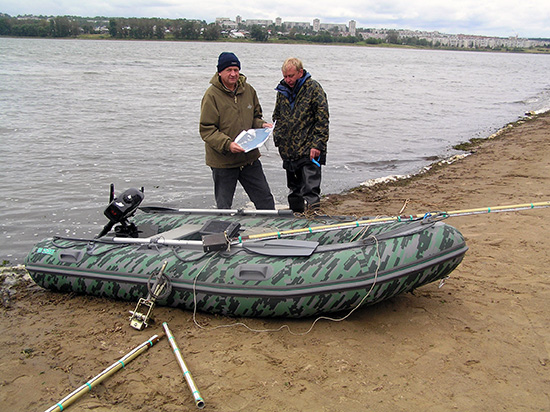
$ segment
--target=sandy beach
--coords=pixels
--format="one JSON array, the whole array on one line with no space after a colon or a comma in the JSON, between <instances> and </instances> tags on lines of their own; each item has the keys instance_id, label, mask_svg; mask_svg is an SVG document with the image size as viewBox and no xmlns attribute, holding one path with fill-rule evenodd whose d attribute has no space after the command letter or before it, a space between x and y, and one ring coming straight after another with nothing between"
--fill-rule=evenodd
<instances>
[{"instance_id":1,"label":"sandy beach","mask_svg":"<svg viewBox=\"0 0 550 412\"><path fill-rule=\"evenodd\" d=\"M5 411L44 411L152 336L163 332L161 322L168 322L209 411L481 411L550 411L550 241L547 234L550 208L449 218L446 222L461 230L470 248L463 262L440 289L437 282L371 307L361 308L341 323L321 320L306 334L314 319L299 320L230 318L198 313L194 324L192 312L162 307L154 309L155 325L140 332L129 327L128 313L136 304L92 297L47 292L26 279L24 268L3 268L1 276L2 292L0 350L0 404ZM400 213L415 214L550 201L550 114L543 114L510 125L500 133L473 146L470 155L451 164L436 165L422 175L401 181L356 189L348 193L326 196L322 208L330 214L366 216L393 216ZM66 409L77 411L192 411L197 409L168 342L166 337ZM289 325L278 332L254 332L242 326L221 327L239 322L259 331Z\"/></svg>"}]
</instances>

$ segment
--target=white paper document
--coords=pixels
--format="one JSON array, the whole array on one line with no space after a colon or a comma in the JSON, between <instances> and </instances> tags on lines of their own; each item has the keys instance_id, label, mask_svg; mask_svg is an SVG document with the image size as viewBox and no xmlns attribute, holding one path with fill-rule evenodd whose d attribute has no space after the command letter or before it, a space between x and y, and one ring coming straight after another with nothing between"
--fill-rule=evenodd
<instances>
[{"instance_id":1,"label":"white paper document","mask_svg":"<svg viewBox=\"0 0 550 412\"><path fill-rule=\"evenodd\" d=\"M237 143L247 152L260 147L264 144L271 135L273 131L273 128L261 128L257 129L244 130L236 137L235 142Z\"/></svg>"}]
</instances>

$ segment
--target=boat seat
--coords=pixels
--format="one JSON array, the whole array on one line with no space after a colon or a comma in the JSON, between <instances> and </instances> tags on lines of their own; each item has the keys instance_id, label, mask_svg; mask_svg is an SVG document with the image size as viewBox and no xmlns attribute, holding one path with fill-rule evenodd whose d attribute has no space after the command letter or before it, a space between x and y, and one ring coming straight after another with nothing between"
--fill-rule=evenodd
<instances>
[{"instance_id":1,"label":"boat seat","mask_svg":"<svg viewBox=\"0 0 550 412\"><path fill-rule=\"evenodd\" d=\"M200 231L203 225L197 224L184 224L180 226L171 230L159 233L146 239L158 239L160 238L168 240L177 240L195 233Z\"/></svg>"}]
</instances>

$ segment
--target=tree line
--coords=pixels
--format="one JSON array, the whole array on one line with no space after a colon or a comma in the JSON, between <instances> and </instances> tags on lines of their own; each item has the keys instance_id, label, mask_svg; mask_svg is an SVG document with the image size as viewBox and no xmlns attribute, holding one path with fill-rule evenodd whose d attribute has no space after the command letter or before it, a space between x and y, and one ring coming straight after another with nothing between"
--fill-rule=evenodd
<instances>
[{"instance_id":1,"label":"tree line","mask_svg":"<svg viewBox=\"0 0 550 412\"><path fill-rule=\"evenodd\" d=\"M198 40L215 41L232 36L232 32L215 23L208 23L202 20L147 18L124 18L61 16L36 16L30 15L13 17L0 13L0 36L59 38L75 38L79 36L109 37L115 39L160 40ZM402 36L397 30L388 30L384 38L369 36L370 29L357 29L358 36L353 36L340 32L337 28L315 32L311 28L300 28L294 27L287 30L284 23L280 26L272 25L268 27L239 25L238 29L246 33L246 38L261 42L273 41L286 42L321 43L325 44L341 43L380 45L380 44L401 45L424 48L462 49L465 47L450 47L423 38ZM538 47L540 51L550 50L550 46ZM517 48L509 51L525 51Z\"/></svg>"},{"instance_id":2,"label":"tree line","mask_svg":"<svg viewBox=\"0 0 550 412\"><path fill-rule=\"evenodd\" d=\"M8 36L29 37L69 38L84 35L104 34L114 38L123 39L164 39L168 36L178 39L196 40L202 37L207 40L215 40L221 36L221 28L213 24L194 20L180 19L175 20L154 18L110 18L102 17L86 18L70 16L27 16L11 17L5 14L0 16L0 35Z\"/></svg>"},{"instance_id":3,"label":"tree line","mask_svg":"<svg viewBox=\"0 0 550 412\"><path fill-rule=\"evenodd\" d=\"M81 35L107 35L112 38L121 39L160 40L170 39L181 40L202 40L213 41L229 36L229 31L225 31L222 27L215 23L209 23L205 21L182 19L136 18L113 18L101 17L87 18L71 16L22 16L14 17L4 14L0 14L0 35L7 36L28 37L63 38L77 37ZM284 26L263 27L258 25L247 27L243 25L239 29L246 30L250 39L264 42L274 37L283 41L288 40L327 43L356 43L362 39L355 36L342 36L335 32L323 31L316 33L306 30L294 28L286 32Z\"/></svg>"}]
</instances>

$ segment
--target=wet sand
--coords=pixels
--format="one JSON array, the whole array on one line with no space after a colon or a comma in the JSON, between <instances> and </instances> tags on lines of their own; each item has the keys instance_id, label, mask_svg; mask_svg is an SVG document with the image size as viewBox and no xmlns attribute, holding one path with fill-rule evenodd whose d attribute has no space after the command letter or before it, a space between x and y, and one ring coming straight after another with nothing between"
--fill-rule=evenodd
<instances>
[{"instance_id":1,"label":"wet sand","mask_svg":"<svg viewBox=\"0 0 550 412\"><path fill-rule=\"evenodd\" d=\"M294 334L285 329L278 332L252 332L241 326L213 329L217 326L243 322L253 329L273 329L285 324L295 333L308 331L313 319L290 320L272 319L235 319L199 313L196 319L204 328L194 325L192 312L160 307L154 310L156 324L140 333L129 326L128 313L135 304L72 294L58 294L40 289L24 278L24 269L2 269L2 302L0 322L0 404L5 411L45 410L161 330L163 321L168 323L207 406L203 410L220 411L480 411L550 411L550 246L548 223L550 208L524 211L448 218L447 222L462 231L470 248L463 262L441 288L435 283L376 305L360 309L342 322L319 321L307 335ZM406 203L405 214L468 209L550 201L550 114L514 124L473 148L472 154L449 165L436 166L420 176L395 183L378 185L324 198L323 207L328 213L366 216L398 214ZM197 411L166 337L66 409L77 411Z\"/></svg>"}]
</instances>

